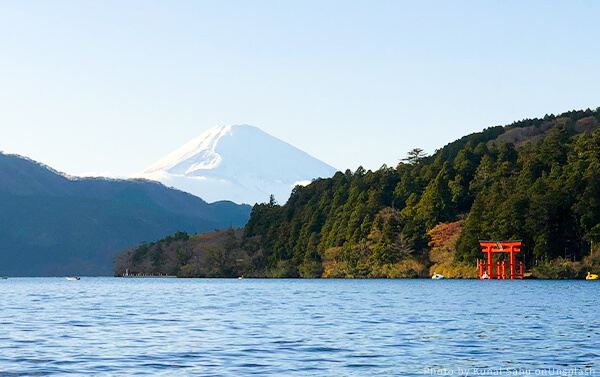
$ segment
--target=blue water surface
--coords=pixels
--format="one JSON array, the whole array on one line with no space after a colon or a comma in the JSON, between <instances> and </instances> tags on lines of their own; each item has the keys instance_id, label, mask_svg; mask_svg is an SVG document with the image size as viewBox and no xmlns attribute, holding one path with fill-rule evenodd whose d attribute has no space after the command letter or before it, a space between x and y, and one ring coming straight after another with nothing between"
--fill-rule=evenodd
<instances>
[{"instance_id":1,"label":"blue water surface","mask_svg":"<svg viewBox=\"0 0 600 377\"><path fill-rule=\"evenodd\" d=\"M463 374L475 375L497 372L514 375L561 375L570 371L600 376L600 318L598 311L600 282L572 281L346 280L174 279L84 278L79 281L68 281L64 278L11 278L0 281L0 376L43 375L154 375L217 376L271 375L284 376L373 376Z\"/></svg>"}]
</instances>

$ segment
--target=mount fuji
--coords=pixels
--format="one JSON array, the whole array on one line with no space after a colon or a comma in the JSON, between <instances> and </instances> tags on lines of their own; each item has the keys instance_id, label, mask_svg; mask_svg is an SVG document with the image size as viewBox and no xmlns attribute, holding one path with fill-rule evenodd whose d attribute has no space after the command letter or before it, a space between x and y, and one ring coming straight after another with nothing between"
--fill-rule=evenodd
<instances>
[{"instance_id":1,"label":"mount fuji","mask_svg":"<svg viewBox=\"0 0 600 377\"><path fill-rule=\"evenodd\" d=\"M337 170L333 167L313 157L293 146L264 132L256 127L248 125L231 125L227 126L215 126L134 176L154 180L193 194L209 202L224 200L250 204L268 202L272 193L280 203L285 203L295 185L308 183L315 178L333 176Z\"/></svg>"}]
</instances>

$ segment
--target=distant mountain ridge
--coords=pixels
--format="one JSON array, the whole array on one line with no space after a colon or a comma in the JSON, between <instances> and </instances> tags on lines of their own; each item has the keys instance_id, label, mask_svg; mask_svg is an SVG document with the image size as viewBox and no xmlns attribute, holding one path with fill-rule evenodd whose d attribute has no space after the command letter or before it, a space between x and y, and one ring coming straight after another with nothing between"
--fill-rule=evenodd
<instances>
[{"instance_id":1,"label":"distant mountain ridge","mask_svg":"<svg viewBox=\"0 0 600 377\"><path fill-rule=\"evenodd\" d=\"M485 130L467 135L446 145L434 154L443 158L454 158L463 147L469 142L474 145L482 142L488 145L497 144L510 143L516 146L521 146L528 142L534 142L549 135L552 129L557 125L562 125L569 134L579 134L589 130L597 129L600 125L597 115L600 111L599 107L595 111L590 109L582 110L575 110L557 115L546 115L542 118L525 119L517 121L505 126L500 125L486 128Z\"/></svg>"},{"instance_id":2,"label":"distant mountain ridge","mask_svg":"<svg viewBox=\"0 0 600 377\"><path fill-rule=\"evenodd\" d=\"M209 201L221 200L225 199L240 203L260 203L269 201L270 194L274 194L276 199L282 203L286 201L295 185L308 183L313 179L332 176L337 170L333 167L282 141L251 125L230 125L228 126L215 126L189 142L135 176L156 180L201 197Z\"/></svg>"},{"instance_id":3,"label":"distant mountain ridge","mask_svg":"<svg viewBox=\"0 0 600 377\"><path fill-rule=\"evenodd\" d=\"M129 180L69 177L23 156L0 154L0 275L17 276L94 275L112 275L112 254L121 249L138 244L142 241L158 239L179 230L193 234L230 226L242 226L247 220L251 208L224 201L210 204L199 198L187 193L169 188L159 183L141 179Z\"/></svg>"}]
</instances>

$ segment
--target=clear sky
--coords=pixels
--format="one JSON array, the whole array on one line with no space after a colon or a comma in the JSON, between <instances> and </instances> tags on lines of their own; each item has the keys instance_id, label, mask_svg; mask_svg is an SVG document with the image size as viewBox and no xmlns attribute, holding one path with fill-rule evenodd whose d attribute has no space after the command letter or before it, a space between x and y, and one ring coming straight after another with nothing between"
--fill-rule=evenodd
<instances>
[{"instance_id":1,"label":"clear sky","mask_svg":"<svg viewBox=\"0 0 600 377\"><path fill-rule=\"evenodd\" d=\"M25 155L72 175L93 172L125 176L141 170L216 124L251 124L342 170L360 166L376 170L384 163L394 166L411 148L420 147L431 153L465 134L523 119L600 106L600 1L348 1L217 0L211 1L82 1L58 1L0 0L0 151Z\"/></svg>"}]
</instances>

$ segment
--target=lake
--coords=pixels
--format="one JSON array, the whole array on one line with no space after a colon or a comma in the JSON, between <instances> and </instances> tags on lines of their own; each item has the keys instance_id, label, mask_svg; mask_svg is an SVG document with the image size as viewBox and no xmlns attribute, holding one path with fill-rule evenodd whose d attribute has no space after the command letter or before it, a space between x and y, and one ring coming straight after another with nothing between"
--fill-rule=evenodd
<instances>
[{"instance_id":1,"label":"lake","mask_svg":"<svg viewBox=\"0 0 600 377\"><path fill-rule=\"evenodd\" d=\"M600 376L600 317L598 312L600 281L358 280L163 279L115 278L83 278L79 281L68 281L64 278L11 278L0 281L0 375L174 375L225 376L251 375L304 376L486 375L563 375L571 373Z\"/></svg>"}]
</instances>

